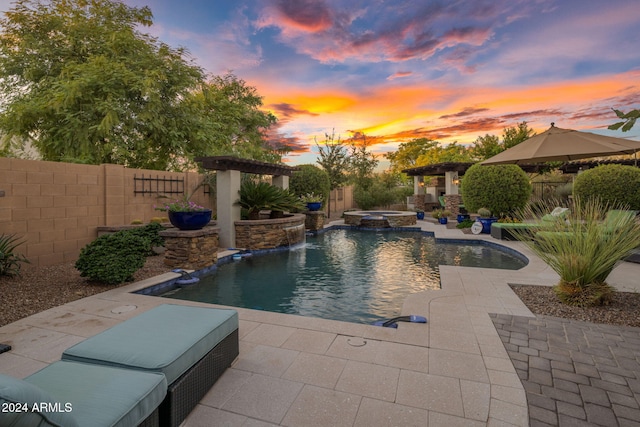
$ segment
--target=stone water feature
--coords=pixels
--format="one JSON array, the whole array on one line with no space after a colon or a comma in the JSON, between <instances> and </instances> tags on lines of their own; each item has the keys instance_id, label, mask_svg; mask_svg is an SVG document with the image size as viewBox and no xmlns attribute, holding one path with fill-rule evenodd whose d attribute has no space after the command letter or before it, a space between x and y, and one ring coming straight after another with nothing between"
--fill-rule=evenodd
<instances>
[{"instance_id":1,"label":"stone water feature","mask_svg":"<svg viewBox=\"0 0 640 427\"><path fill-rule=\"evenodd\" d=\"M345 224L353 226L373 228L382 228L399 227L415 225L417 224L416 212L406 211L350 211L343 213Z\"/></svg>"},{"instance_id":2,"label":"stone water feature","mask_svg":"<svg viewBox=\"0 0 640 427\"><path fill-rule=\"evenodd\" d=\"M291 214L282 218L254 220L240 220L235 222L236 247L249 250L270 249L287 246L291 246L305 242L305 215L301 214Z\"/></svg>"}]
</instances>

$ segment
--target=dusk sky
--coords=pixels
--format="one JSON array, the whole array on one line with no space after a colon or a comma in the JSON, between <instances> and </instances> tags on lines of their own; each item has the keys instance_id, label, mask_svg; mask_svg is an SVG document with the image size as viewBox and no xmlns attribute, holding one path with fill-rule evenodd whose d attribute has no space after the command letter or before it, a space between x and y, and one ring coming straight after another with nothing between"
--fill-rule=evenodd
<instances>
[{"instance_id":1,"label":"dusk sky","mask_svg":"<svg viewBox=\"0 0 640 427\"><path fill-rule=\"evenodd\" d=\"M125 0L132 6L148 5L153 12L155 25L146 30L170 45L187 47L196 62L211 73L222 74L229 70L255 88L264 98L264 106L280 119L272 137L286 142L295 149L286 159L292 164L315 163L313 137L321 141L333 129L344 140L364 133L376 154L395 150L398 143L422 136L446 143L470 143L486 133L501 136L503 128L526 120L538 133L547 129L552 121L558 126L639 139L640 127L626 133L603 130L617 120L611 108L626 110L640 107L640 51L637 44L640 31L640 1L636 0L388 0Z\"/></svg>"}]
</instances>

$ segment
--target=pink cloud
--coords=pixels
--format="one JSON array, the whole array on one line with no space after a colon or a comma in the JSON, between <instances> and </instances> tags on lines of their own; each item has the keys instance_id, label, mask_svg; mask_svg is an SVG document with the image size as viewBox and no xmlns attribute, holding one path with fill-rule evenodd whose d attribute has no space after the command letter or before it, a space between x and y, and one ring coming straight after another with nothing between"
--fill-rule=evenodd
<instances>
[{"instance_id":1,"label":"pink cloud","mask_svg":"<svg viewBox=\"0 0 640 427\"><path fill-rule=\"evenodd\" d=\"M410 71L399 71L387 77L387 80L394 80L399 78L403 78L411 76L414 73Z\"/></svg>"}]
</instances>

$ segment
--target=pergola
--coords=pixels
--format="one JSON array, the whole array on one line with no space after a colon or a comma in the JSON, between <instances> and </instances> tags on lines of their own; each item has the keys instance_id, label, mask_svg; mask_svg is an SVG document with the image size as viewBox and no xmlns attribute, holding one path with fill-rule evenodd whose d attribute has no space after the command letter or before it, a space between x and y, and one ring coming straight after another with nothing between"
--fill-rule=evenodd
<instances>
[{"instance_id":1,"label":"pergola","mask_svg":"<svg viewBox=\"0 0 640 427\"><path fill-rule=\"evenodd\" d=\"M284 189L289 188L289 178L298 168L230 156L212 156L210 157L199 157L194 160L201 163L204 169L217 171L216 188L217 222L220 228L219 237L219 247L235 247L236 238L235 233L235 221L241 220L241 207L235 203L238 198L241 185L241 173L247 173L272 176L272 184Z\"/></svg>"}]
</instances>

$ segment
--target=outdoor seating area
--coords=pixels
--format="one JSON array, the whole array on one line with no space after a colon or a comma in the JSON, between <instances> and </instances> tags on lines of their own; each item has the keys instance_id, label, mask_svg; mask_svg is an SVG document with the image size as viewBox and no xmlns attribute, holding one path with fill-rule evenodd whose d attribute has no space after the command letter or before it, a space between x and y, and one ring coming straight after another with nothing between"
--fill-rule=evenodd
<instances>
[{"instance_id":1,"label":"outdoor seating area","mask_svg":"<svg viewBox=\"0 0 640 427\"><path fill-rule=\"evenodd\" d=\"M50 419L47 411L23 414L13 410L11 423L4 424L6 414L0 414L1 425L39 426L43 425L86 426L179 426L239 354L238 339L238 312L231 310L163 304L87 339L65 350L60 361L54 363L21 381L10 377L0 376L0 399L15 404L26 404L30 408L39 402L75 402L68 412L55 413Z\"/></svg>"},{"instance_id":2,"label":"outdoor seating area","mask_svg":"<svg viewBox=\"0 0 640 427\"><path fill-rule=\"evenodd\" d=\"M539 231L552 226L557 221L564 221L569 212L569 208L557 207L551 212L543 216L539 221L531 222L509 223L495 222L491 224L491 236L500 240L518 240L518 234L522 235L524 231L533 238Z\"/></svg>"}]
</instances>

